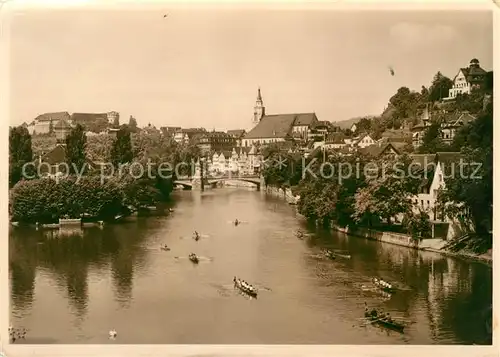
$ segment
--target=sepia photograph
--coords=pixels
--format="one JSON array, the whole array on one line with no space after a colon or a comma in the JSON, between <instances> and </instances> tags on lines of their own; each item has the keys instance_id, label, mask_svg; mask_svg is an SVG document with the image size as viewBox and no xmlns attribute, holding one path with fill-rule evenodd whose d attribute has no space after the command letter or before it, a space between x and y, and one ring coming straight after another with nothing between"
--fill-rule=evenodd
<instances>
[{"instance_id":1,"label":"sepia photograph","mask_svg":"<svg viewBox=\"0 0 500 357\"><path fill-rule=\"evenodd\" d=\"M11 8L1 36L8 36L8 203L4 270L8 289L1 290L8 302L8 332L1 331L2 348L30 345L493 345L493 10L366 10L299 8L168 6L124 8Z\"/></svg>"}]
</instances>

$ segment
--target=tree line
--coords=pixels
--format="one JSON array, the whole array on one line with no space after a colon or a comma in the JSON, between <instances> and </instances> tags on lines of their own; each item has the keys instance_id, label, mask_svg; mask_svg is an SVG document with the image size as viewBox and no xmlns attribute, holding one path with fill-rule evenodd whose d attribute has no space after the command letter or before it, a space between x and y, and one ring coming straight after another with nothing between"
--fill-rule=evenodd
<instances>
[{"instance_id":1,"label":"tree line","mask_svg":"<svg viewBox=\"0 0 500 357\"><path fill-rule=\"evenodd\" d=\"M310 220L328 224L333 223L340 226L357 225L386 230L397 230L410 234L414 239L431 236L430 213L415 205L414 200L417 194L433 179L434 171L415 171L410 167L411 159L406 153L398 157L384 156L374 160L360 153L354 153L348 156L342 156L334 152L314 151L305 161L302 155L281 151L278 145L271 145L262 152L268 162L286 161L286 166L268 165L262 170L266 184L281 188L291 188L293 193L300 196L298 207L299 212ZM483 251L492 247L493 167L493 103L489 103L485 108L478 113L478 118L466 124L459 129L447 151L457 151L464 167L463 174L445 175L445 187L439 191L436 209L439 214L460 222L468 231L469 247ZM435 153L441 150L444 146L436 134L436 126L431 126L426 133L422 153ZM383 176L380 171L374 177L365 177L364 172L365 165L373 165L378 168L389 168ZM359 167L360 175L337 172L331 175L330 168L355 167ZM303 176L303 167L311 167L317 171L323 165L323 175L312 175L307 172ZM411 174L404 177L393 177L391 170L397 164L400 170ZM342 181L337 180L339 176L343 177ZM325 166L323 160L330 164ZM394 225L396 219L398 224Z\"/></svg>"},{"instance_id":2,"label":"tree line","mask_svg":"<svg viewBox=\"0 0 500 357\"><path fill-rule=\"evenodd\" d=\"M56 180L39 176L36 169L38 162L33 155L31 135L24 126L11 128L9 135L9 163L10 213L13 220L27 222L52 222L64 216L77 218L83 215L99 219L108 219L169 199L175 177L175 170L170 175L160 174L158 163L167 162L173 167L180 162L191 162L201 154L195 144L180 145L170 138L155 137L145 134L133 134L128 125L122 125L116 133L116 138L105 136L86 136L84 128L77 124L67 135L64 146L65 162L70 170L69 176ZM103 181L100 176L101 172L92 161L98 159L113 168L112 174ZM141 163L145 168L149 161L153 171L150 178L147 171L135 172L131 171L134 163ZM180 174L190 174L190 167L181 167ZM23 177L23 165L33 163L28 169ZM88 146L88 140L92 141L91 149ZM76 175L84 174L81 178ZM136 136L133 141L132 135Z\"/></svg>"}]
</instances>

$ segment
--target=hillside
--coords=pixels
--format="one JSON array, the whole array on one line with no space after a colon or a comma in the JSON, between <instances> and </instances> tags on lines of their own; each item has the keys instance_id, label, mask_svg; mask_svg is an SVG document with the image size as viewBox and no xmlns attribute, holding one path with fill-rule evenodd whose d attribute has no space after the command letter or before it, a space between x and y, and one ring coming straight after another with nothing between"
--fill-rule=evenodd
<instances>
[{"instance_id":1,"label":"hillside","mask_svg":"<svg viewBox=\"0 0 500 357\"><path fill-rule=\"evenodd\" d=\"M333 122L333 125L340 127L342 129L349 129L352 125L356 123L363 118L371 118L375 117L372 115L368 115L370 116L362 116L349 119L341 121Z\"/></svg>"}]
</instances>

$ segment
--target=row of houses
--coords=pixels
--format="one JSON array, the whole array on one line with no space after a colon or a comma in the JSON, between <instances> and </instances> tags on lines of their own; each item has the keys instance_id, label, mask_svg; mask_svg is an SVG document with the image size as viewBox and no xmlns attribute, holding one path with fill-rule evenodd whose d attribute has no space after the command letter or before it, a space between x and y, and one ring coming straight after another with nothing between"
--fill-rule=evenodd
<instances>
[{"instance_id":1,"label":"row of houses","mask_svg":"<svg viewBox=\"0 0 500 357\"><path fill-rule=\"evenodd\" d=\"M30 123L25 125L32 136L33 135L42 135L49 134L64 135L74 126L78 124L82 125L87 132L98 133L105 131L113 125L119 120L119 113L115 111L111 111L106 113L76 113L60 112L46 113L39 115Z\"/></svg>"}]
</instances>

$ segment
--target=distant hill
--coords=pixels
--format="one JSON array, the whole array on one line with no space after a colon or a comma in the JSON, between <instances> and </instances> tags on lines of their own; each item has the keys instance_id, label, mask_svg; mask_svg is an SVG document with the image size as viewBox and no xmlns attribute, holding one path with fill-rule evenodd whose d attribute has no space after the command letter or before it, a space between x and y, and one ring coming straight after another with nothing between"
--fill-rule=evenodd
<instances>
[{"instance_id":1,"label":"distant hill","mask_svg":"<svg viewBox=\"0 0 500 357\"><path fill-rule=\"evenodd\" d=\"M363 118L372 118L376 117L372 115L369 115L365 116L357 117L341 121L333 122L333 125L336 126L340 127L342 129L349 129L352 125L356 123Z\"/></svg>"}]
</instances>

